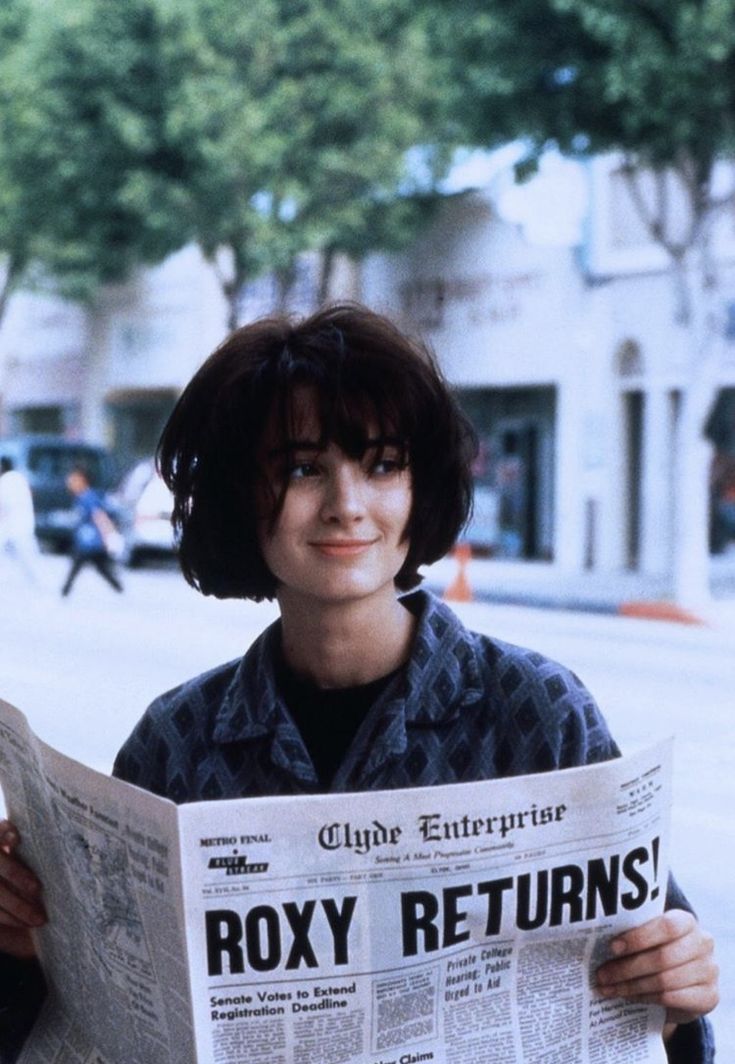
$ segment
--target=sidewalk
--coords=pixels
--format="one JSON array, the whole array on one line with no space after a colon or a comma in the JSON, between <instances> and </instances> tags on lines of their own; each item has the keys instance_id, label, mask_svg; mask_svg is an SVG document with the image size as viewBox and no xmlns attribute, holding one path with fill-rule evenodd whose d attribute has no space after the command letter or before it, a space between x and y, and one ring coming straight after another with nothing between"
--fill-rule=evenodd
<instances>
[{"instance_id":1,"label":"sidewalk","mask_svg":"<svg viewBox=\"0 0 735 1064\"><path fill-rule=\"evenodd\" d=\"M712 604L694 613L681 609L670 601L667 578L647 576L632 572L607 573L585 572L571 574L561 572L550 562L525 562L472 558L462 569L472 600L544 608L625 615L695 624L731 624L735 632L735 552L712 558ZM440 595L456 589L461 566L454 557L449 556L425 569L424 585Z\"/></svg>"}]
</instances>

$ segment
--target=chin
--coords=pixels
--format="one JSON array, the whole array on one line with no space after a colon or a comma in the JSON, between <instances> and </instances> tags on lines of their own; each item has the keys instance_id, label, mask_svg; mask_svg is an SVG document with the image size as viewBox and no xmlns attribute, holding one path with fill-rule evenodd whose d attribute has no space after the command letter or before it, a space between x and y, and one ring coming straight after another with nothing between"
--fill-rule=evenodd
<instances>
[{"instance_id":1,"label":"chin","mask_svg":"<svg viewBox=\"0 0 735 1064\"><path fill-rule=\"evenodd\" d=\"M385 582L363 581L358 580L350 581L334 581L324 580L315 588L305 589L305 595L321 602L337 604L368 598L380 593L386 586ZM389 582L392 590L394 586L392 578Z\"/></svg>"}]
</instances>

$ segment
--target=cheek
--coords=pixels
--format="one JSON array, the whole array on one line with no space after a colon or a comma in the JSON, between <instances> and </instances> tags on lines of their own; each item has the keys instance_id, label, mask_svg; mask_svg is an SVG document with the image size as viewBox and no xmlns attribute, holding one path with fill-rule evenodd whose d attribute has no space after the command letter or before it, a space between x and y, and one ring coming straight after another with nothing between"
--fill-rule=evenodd
<instances>
[{"instance_id":1,"label":"cheek","mask_svg":"<svg viewBox=\"0 0 735 1064\"><path fill-rule=\"evenodd\" d=\"M276 530L273 526L272 513L272 509L264 503L263 498L257 498L255 506L255 531L259 548L263 557L267 560L270 545Z\"/></svg>"},{"instance_id":2,"label":"cheek","mask_svg":"<svg viewBox=\"0 0 735 1064\"><path fill-rule=\"evenodd\" d=\"M410 520L411 522L412 508L410 504L404 508L401 517L401 539L407 541L408 539Z\"/></svg>"},{"instance_id":3,"label":"cheek","mask_svg":"<svg viewBox=\"0 0 735 1064\"><path fill-rule=\"evenodd\" d=\"M385 524L389 526L395 537L400 542L405 543L407 539L408 528L411 516L413 502L411 492L401 487L390 493L390 497L384 498L382 511Z\"/></svg>"},{"instance_id":4,"label":"cheek","mask_svg":"<svg viewBox=\"0 0 735 1064\"><path fill-rule=\"evenodd\" d=\"M297 548L301 532L305 526L304 504L298 497L298 492L294 493L287 491L275 520L272 514L277 501L259 512L257 525L259 546L264 559L269 568L273 569L273 565L289 559Z\"/></svg>"},{"instance_id":5,"label":"cheek","mask_svg":"<svg viewBox=\"0 0 735 1064\"><path fill-rule=\"evenodd\" d=\"M268 529L272 523L273 514L280 508L282 489L275 479L261 470L255 480L253 499L254 507L259 530L259 538L261 534L260 529Z\"/></svg>"},{"instance_id":6,"label":"cheek","mask_svg":"<svg viewBox=\"0 0 735 1064\"><path fill-rule=\"evenodd\" d=\"M256 498L256 519L255 526L258 545L264 562L269 569L273 572L273 561L277 559L281 549L283 523L282 525L283 512L274 518L275 499L264 492L259 492Z\"/></svg>"},{"instance_id":7,"label":"cheek","mask_svg":"<svg viewBox=\"0 0 735 1064\"><path fill-rule=\"evenodd\" d=\"M403 488L401 493L400 512L400 519L402 523L402 536L406 537L408 530L408 526L412 515L413 507L413 493L410 478L408 478L408 482Z\"/></svg>"},{"instance_id":8,"label":"cheek","mask_svg":"<svg viewBox=\"0 0 735 1064\"><path fill-rule=\"evenodd\" d=\"M278 526L271 533L268 522L264 522L260 527L259 541L262 558L267 568L276 580L281 581L290 570L292 562L291 555L287 548L287 540L279 533Z\"/></svg>"}]
</instances>

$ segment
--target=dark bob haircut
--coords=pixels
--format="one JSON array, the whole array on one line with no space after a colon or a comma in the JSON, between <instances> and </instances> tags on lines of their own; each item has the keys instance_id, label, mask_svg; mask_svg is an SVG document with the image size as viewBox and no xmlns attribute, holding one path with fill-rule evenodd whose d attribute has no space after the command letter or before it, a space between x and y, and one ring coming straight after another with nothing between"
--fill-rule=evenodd
<instances>
[{"instance_id":1,"label":"dark bob haircut","mask_svg":"<svg viewBox=\"0 0 735 1064\"><path fill-rule=\"evenodd\" d=\"M399 590L407 590L419 583L418 566L437 560L451 548L470 513L472 497L471 464L476 451L475 434L458 407L430 352L381 316L357 304L332 305L302 320L280 315L258 320L233 332L203 364L183 392L164 429L157 452L158 468L174 496L173 523L179 538L179 560L187 581L202 592L222 598L273 599L278 584L261 556L255 502L256 486L263 483L262 452L265 430L287 449L294 432L293 391L306 387L315 395L323 445L333 441L354 458L365 452L369 433L400 441L412 478L412 507L405 534L409 545L408 555L394 582ZM274 528L287 488L274 498L269 520Z\"/></svg>"}]
</instances>

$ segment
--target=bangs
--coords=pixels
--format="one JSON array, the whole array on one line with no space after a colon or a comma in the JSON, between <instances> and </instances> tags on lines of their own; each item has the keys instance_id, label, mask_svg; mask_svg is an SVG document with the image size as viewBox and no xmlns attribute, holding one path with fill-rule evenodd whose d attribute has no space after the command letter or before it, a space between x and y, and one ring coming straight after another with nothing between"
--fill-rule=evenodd
<instances>
[{"instance_id":1,"label":"bangs","mask_svg":"<svg viewBox=\"0 0 735 1064\"><path fill-rule=\"evenodd\" d=\"M337 381L319 373L321 367L296 363L287 378L279 382L271 413L269 443L272 448L285 453L297 449L300 444L308 443L323 451L333 442L351 459L358 460L371 448L397 447L401 449L404 463L408 462L412 434L410 422L396 397L396 390L376 378L364 383L360 380L345 380L346 373Z\"/></svg>"}]
</instances>

